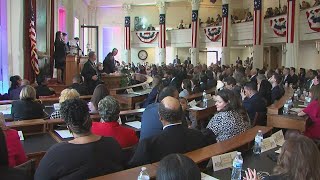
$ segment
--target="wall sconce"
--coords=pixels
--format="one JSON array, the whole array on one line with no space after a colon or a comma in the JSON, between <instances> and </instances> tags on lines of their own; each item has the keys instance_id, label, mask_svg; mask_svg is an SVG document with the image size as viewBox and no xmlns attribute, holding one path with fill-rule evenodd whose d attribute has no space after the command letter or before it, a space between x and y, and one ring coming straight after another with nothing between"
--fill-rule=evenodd
<instances>
[{"instance_id":1,"label":"wall sconce","mask_svg":"<svg viewBox=\"0 0 320 180\"><path fill-rule=\"evenodd\" d=\"M282 53L285 54L286 54L287 51L286 46L285 44L282 44Z\"/></svg>"},{"instance_id":2,"label":"wall sconce","mask_svg":"<svg viewBox=\"0 0 320 180\"><path fill-rule=\"evenodd\" d=\"M316 41L316 48L318 52L319 55L320 53L320 41Z\"/></svg>"}]
</instances>

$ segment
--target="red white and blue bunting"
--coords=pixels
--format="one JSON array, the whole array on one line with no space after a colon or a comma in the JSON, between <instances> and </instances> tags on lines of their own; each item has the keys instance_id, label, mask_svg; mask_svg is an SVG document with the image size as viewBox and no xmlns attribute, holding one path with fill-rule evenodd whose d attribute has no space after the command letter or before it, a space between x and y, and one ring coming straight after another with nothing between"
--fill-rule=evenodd
<instances>
[{"instance_id":1,"label":"red white and blue bunting","mask_svg":"<svg viewBox=\"0 0 320 180\"><path fill-rule=\"evenodd\" d=\"M277 18L271 19L270 21L270 25L276 35L282 37L286 37L287 30L286 25L287 19L283 17L279 17Z\"/></svg>"},{"instance_id":2,"label":"red white and blue bunting","mask_svg":"<svg viewBox=\"0 0 320 180\"><path fill-rule=\"evenodd\" d=\"M136 32L136 34L140 41L144 43L150 43L154 41L157 37L159 33L158 31L145 31L141 32Z\"/></svg>"},{"instance_id":3,"label":"red white and blue bunting","mask_svg":"<svg viewBox=\"0 0 320 180\"><path fill-rule=\"evenodd\" d=\"M308 10L306 13L308 22L310 29L311 29L317 32L320 32L320 8L318 8L316 9Z\"/></svg>"},{"instance_id":4,"label":"red white and blue bunting","mask_svg":"<svg viewBox=\"0 0 320 180\"><path fill-rule=\"evenodd\" d=\"M205 28L204 31L207 37L210 41L215 42L221 37L222 31L222 27L220 26L218 27L213 27Z\"/></svg>"}]
</instances>

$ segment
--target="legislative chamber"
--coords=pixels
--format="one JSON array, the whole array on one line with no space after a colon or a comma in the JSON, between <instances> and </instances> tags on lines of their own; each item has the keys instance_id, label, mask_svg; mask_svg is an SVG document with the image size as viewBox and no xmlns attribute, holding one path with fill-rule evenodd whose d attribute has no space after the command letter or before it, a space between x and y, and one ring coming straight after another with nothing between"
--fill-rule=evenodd
<instances>
[{"instance_id":1,"label":"legislative chamber","mask_svg":"<svg viewBox=\"0 0 320 180\"><path fill-rule=\"evenodd\" d=\"M315 180L320 178L320 75L320 0L101 0L0 0L0 11L0 179L7 180L33 179L38 180L52 179L133 180L187 180L241 179L254 180L266 179Z\"/></svg>"}]
</instances>

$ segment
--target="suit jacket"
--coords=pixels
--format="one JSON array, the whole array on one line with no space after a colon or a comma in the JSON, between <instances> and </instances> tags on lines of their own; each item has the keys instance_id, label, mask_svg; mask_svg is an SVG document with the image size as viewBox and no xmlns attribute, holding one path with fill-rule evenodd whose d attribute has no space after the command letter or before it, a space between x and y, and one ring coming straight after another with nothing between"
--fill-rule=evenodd
<instances>
[{"instance_id":1,"label":"suit jacket","mask_svg":"<svg viewBox=\"0 0 320 180\"><path fill-rule=\"evenodd\" d=\"M143 102L141 106L142 108L146 108L149 104L151 104L155 103L158 93L159 95L159 91L158 87L154 87L151 92L152 93L148 94L148 96Z\"/></svg>"},{"instance_id":2,"label":"suit jacket","mask_svg":"<svg viewBox=\"0 0 320 180\"><path fill-rule=\"evenodd\" d=\"M292 84L295 86L298 84L299 78L295 73L294 75L290 76L292 81Z\"/></svg>"},{"instance_id":3,"label":"suit jacket","mask_svg":"<svg viewBox=\"0 0 320 180\"><path fill-rule=\"evenodd\" d=\"M262 80L260 86L260 88L258 93L260 96L261 97L266 101L268 107L271 103L271 91L272 87L271 83L267 80Z\"/></svg>"},{"instance_id":4,"label":"suit jacket","mask_svg":"<svg viewBox=\"0 0 320 180\"><path fill-rule=\"evenodd\" d=\"M12 104L12 108L11 113L14 120L26 120L42 118L44 117L44 114L43 109L44 109L43 105L35 101L31 100L19 100L17 101L13 101Z\"/></svg>"},{"instance_id":5,"label":"suit jacket","mask_svg":"<svg viewBox=\"0 0 320 180\"><path fill-rule=\"evenodd\" d=\"M266 106L266 102L260 97L258 93L255 93L251 98L247 98L243 100L243 105L247 112L251 121L251 125L252 125L255 117L256 112L265 112L267 111Z\"/></svg>"},{"instance_id":6,"label":"suit jacket","mask_svg":"<svg viewBox=\"0 0 320 180\"><path fill-rule=\"evenodd\" d=\"M137 166L150 163L156 162L160 160L167 155L174 153L186 153L198 149L207 145L205 138L201 132L193 129L189 129L180 124L181 125L173 125L165 128L162 133L156 136L149 138L143 140L139 143L134 155L129 163L130 166Z\"/></svg>"},{"instance_id":7,"label":"suit jacket","mask_svg":"<svg viewBox=\"0 0 320 180\"><path fill-rule=\"evenodd\" d=\"M271 103L273 104L275 101L280 99L284 94L284 89L279 85L275 87L274 87L271 92Z\"/></svg>"},{"instance_id":8,"label":"suit jacket","mask_svg":"<svg viewBox=\"0 0 320 180\"><path fill-rule=\"evenodd\" d=\"M146 138L152 137L152 136L160 134L162 131L163 126L160 120L160 118L158 112L159 103L153 103L155 104L150 104L145 110L142 115L141 122L140 137L140 141Z\"/></svg>"},{"instance_id":9,"label":"suit jacket","mask_svg":"<svg viewBox=\"0 0 320 180\"><path fill-rule=\"evenodd\" d=\"M287 83L289 84L294 83L292 81L292 77L289 75L288 74L286 78L284 75L283 80L283 85Z\"/></svg>"},{"instance_id":10,"label":"suit jacket","mask_svg":"<svg viewBox=\"0 0 320 180\"><path fill-rule=\"evenodd\" d=\"M20 98L20 93L22 89L24 86L21 86L15 89L11 90L9 96L10 96L10 100L19 100Z\"/></svg>"},{"instance_id":11,"label":"suit jacket","mask_svg":"<svg viewBox=\"0 0 320 180\"><path fill-rule=\"evenodd\" d=\"M84 64L81 74L84 78L84 83L88 89L89 93L92 94L95 88L98 83L98 80L96 80L96 81L91 78L95 75L99 76L98 75L98 72L96 66L92 64L93 63L89 60Z\"/></svg>"},{"instance_id":12,"label":"suit jacket","mask_svg":"<svg viewBox=\"0 0 320 180\"><path fill-rule=\"evenodd\" d=\"M88 95L89 93L87 88L82 84L77 83L73 83L69 88L71 89L75 89L81 96L84 95Z\"/></svg>"},{"instance_id":13,"label":"suit jacket","mask_svg":"<svg viewBox=\"0 0 320 180\"><path fill-rule=\"evenodd\" d=\"M257 82L257 78L256 80L257 75L255 75L251 77L250 80L252 82L258 83Z\"/></svg>"},{"instance_id":14,"label":"suit jacket","mask_svg":"<svg viewBox=\"0 0 320 180\"><path fill-rule=\"evenodd\" d=\"M36 87L35 86L37 98L39 98L41 96L50 96L55 94L55 92L51 90L50 89L47 85L40 85Z\"/></svg>"},{"instance_id":15,"label":"suit jacket","mask_svg":"<svg viewBox=\"0 0 320 180\"><path fill-rule=\"evenodd\" d=\"M181 86L180 82L179 84L179 79L176 77L170 80L172 81L170 81L169 86L171 86L176 87L178 91L180 90Z\"/></svg>"},{"instance_id":16,"label":"suit jacket","mask_svg":"<svg viewBox=\"0 0 320 180\"><path fill-rule=\"evenodd\" d=\"M111 52L110 52L104 60L103 62L104 72L108 74L116 72L115 71L115 61L113 56Z\"/></svg>"},{"instance_id":17,"label":"suit jacket","mask_svg":"<svg viewBox=\"0 0 320 180\"><path fill-rule=\"evenodd\" d=\"M173 64L181 64L181 60L179 59L174 59Z\"/></svg>"}]
</instances>

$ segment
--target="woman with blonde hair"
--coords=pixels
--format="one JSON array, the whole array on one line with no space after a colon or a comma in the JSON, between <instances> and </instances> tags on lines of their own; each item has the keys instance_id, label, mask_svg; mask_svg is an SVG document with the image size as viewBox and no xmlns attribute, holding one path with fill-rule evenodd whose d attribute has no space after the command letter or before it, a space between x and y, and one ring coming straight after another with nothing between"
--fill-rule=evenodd
<instances>
[{"instance_id":1,"label":"woman with blonde hair","mask_svg":"<svg viewBox=\"0 0 320 180\"><path fill-rule=\"evenodd\" d=\"M277 164L274 170L274 175L263 179L270 180L314 180L320 180L320 153L318 148L312 140L304 136L300 135L287 139L281 149L281 152L278 158ZM248 169L246 173L246 180L258 180L257 174L255 170Z\"/></svg>"},{"instance_id":2,"label":"woman with blonde hair","mask_svg":"<svg viewBox=\"0 0 320 180\"><path fill-rule=\"evenodd\" d=\"M64 89L61 93L59 99L59 104L54 104L55 111L50 115L50 119L59 119L61 118L60 109L60 104L61 104L65 101L69 99L73 99L81 97L80 96L80 94L74 89Z\"/></svg>"},{"instance_id":3,"label":"woman with blonde hair","mask_svg":"<svg viewBox=\"0 0 320 180\"><path fill-rule=\"evenodd\" d=\"M20 100L14 101L13 100L12 106L11 113L14 120L27 120L34 119L43 118L45 113L44 113L43 109L44 109L43 105L38 101L36 99L36 92L35 90L32 86L28 85L21 90L20 95Z\"/></svg>"}]
</instances>

